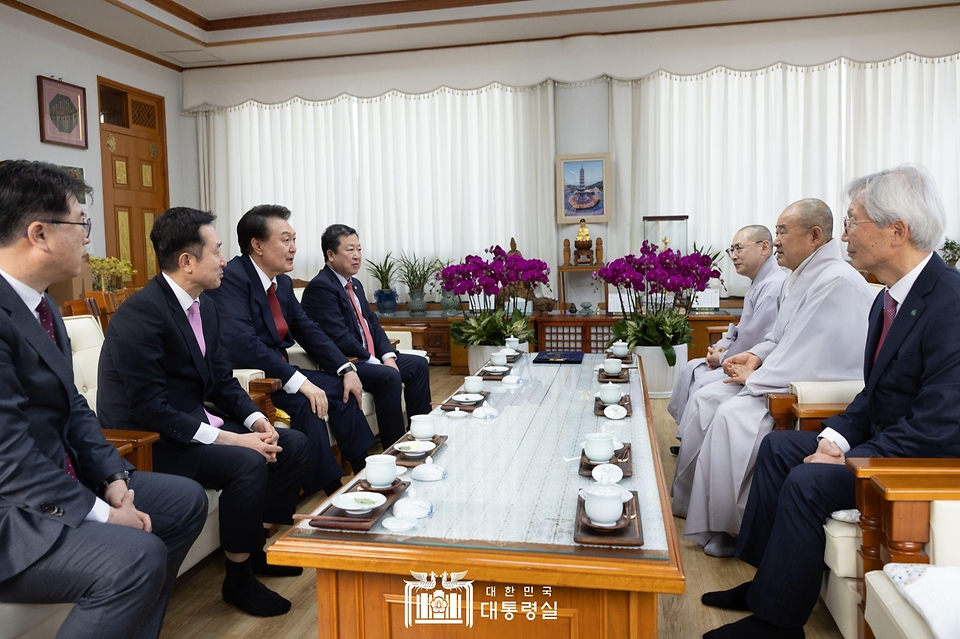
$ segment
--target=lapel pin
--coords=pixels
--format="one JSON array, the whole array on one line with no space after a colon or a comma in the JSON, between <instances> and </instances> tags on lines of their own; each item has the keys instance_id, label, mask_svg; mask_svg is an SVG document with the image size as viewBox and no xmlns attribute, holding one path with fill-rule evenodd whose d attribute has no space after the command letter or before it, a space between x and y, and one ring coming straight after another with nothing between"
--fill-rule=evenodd
<instances>
[{"instance_id":1,"label":"lapel pin","mask_svg":"<svg viewBox=\"0 0 960 639\"><path fill-rule=\"evenodd\" d=\"M914 309L912 309L910 314L911 316L915 316L916 314L916 310Z\"/></svg>"}]
</instances>

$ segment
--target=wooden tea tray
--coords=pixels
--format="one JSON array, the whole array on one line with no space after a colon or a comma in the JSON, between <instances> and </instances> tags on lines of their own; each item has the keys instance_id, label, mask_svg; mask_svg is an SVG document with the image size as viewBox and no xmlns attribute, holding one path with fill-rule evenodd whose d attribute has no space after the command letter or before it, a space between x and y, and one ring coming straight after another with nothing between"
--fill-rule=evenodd
<instances>
[{"instance_id":1,"label":"wooden tea tray","mask_svg":"<svg viewBox=\"0 0 960 639\"><path fill-rule=\"evenodd\" d=\"M578 501L574 532L574 541L580 544L614 546L626 546L637 547L642 546L644 542L639 512L639 499L636 491L630 491L633 497L624 504L624 512L622 517L627 519L627 526L605 530L590 526L585 511L585 502L583 497L578 497Z\"/></svg>"},{"instance_id":2,"label":"wooden tea tray","mask_svg":"<svg viewBox=\"0 0 960 639\"><path fill-rule=\"evenodd\" d=\"M628 417L632 415L632 404L629 394L624 394L621 398L619 404L626 409ZM602 403L599 397L595 397L595 407L594 412L596 416L604 416L604 409L607 405Z\"/></svg>"},{"instance_id":3,"label":"wooden tea tray","mask_svg":"<svg viewBox=\"0 0 960 639\"><path fill-rule=\"evenodd\" d=\"M332 504L320 513L316 515L303 515L295 514L293 519L308 519L310 526L327 529L361 531L369 531L377 522L393 505L409 486L410 482L401 480L391 491L376 491L386 497L386 502L363 515L350 515ZM361 492L371 492L362 490L359 481L344 493Z\"/></svg>"},{"instance_id":4,"label":"wooden tea tray","mask_svg":"<svg viewBox=\"0 0 960 639\"><path fill-rule=\"evenodd\" d=\"M628 442L623 442L623 447L615 452L609 461L602 463L608 463L616 465L622 469L624 478L632 476L632 455L631 444ZM588 459L585 452L582 452L578 474L587 477L592 477L592 469L598 465L592 462Z\"/></svg>"},{"instance_id":5,"label":"wooden tea tray","mask_svg":"<svg viewBox=\"0 0 960 639\"><path fill-rule=\"evenodd\" d=\"M506 366L507 370L503 373L500 374L490 373L485 370L486 366L492 366L492 364L487 364L484 368L480 371L482 379L488 381L501 381L506 376L511 374L512 368L511 366Z\"/></svg>"},{"instance_id":6,"label":"wooden tea tray","mask_svg":"<svg viewBox=\"0 0 960 639\"><path fill-rule=\"evenodd\" d=\"M440 409L443 411L453 411L458 408L462 411L471 412L481 405L489 397L490 393L489 391L481 391L479 394L483 396L484 399L472 404L463 404L449 400L445 403L441 404ZM462 394L458 392L457 394Z\"/></svg>"},{"instance_id":7,"label":"wooden tea tray","mask_svg":"<svg viewBox=\"0 0 960 639\"><path fill-rule=\"evenodd\" d=\"M620 359L624 365L629 365L633 363L634 354L628 351L626 355L622 357L618 357L614 355L611 349L607 349L605 352L605 357L612 359Z\"/></svg>"},{"instance_id":8,"label":"wooden tea tray","mask_svg":"<svg viewBox=\"0 0 960 639\"><path fill-rule=\"evenodd\" d=\"M433 450L418 458L411 458L407 457L400 451L396 449L396 445L416 440L410 433L406 433L403 437L385 450L383 454L392 455L397 458L397 465L412 468L423 464L428 456L435 456L442 448L449 437L446 435L435 435L431 440L436 446Z\"/></svg>"},{"instance_id":9,"label":"wooden tea tray","mask_svg":"<svg viewBox=\"0 0 960 639\"><path fill-rule=\"evenodd\" d=\"M602 383L628 383L630 380L629 369L624 367L619 375L609 375L601 368L598 372L598 381Z\"/></svg>"}]
</instances>

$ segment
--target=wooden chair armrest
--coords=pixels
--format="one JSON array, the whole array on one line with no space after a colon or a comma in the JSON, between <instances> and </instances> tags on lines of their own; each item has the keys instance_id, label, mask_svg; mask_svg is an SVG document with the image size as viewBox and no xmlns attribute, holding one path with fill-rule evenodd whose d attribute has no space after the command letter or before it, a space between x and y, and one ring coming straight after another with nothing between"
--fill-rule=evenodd
<instances>
[{"instance_id":1,"label":"wooden chair armrest","mask_svg":"<svg viewBox=\"0 0 960 639\"><path fill-rule=\"evenodd\" d=\"M797 399L796 395L789 393L767 393L766 401L768 410L774 418L775 424L775 430L788 430L792 429L794 420L791 410L792 405L796 403Z\"/></svg>"},{"instance_id":2,"label":"wooden chair armrest","mask_svg":"<svg viewBox=\"0 0 960 639\"><path fill-rule=\"evenodd\" d=\"M400 341L399 339L395 339L390 341L391 346L395 349L399 346Z\"/></svg>"},{"instance_id":3,"label":"wooden chair armrest","mask_svg":"<svg viewBox=\"0 0 960 639\"><path fill-rule=\"evenodd\" d=\"M951 475L960 474L960 459L954 458L846 458L845 463L847 468L858 479L869 479L875 474L894 475L899 474L916 475L920 474Z\"/></svg>"},{"instance_id":4,"label":"wooden chair armrest","mask_svg":"<svg viewBox=\"0 0 960 639\"><path fill-rule=\"evenodd\" d=\"M251 380L248 385L250 393L259 393L270 394L279 391L282 387L281 379L273 378L260 378L262 379Z\"/></svg>"},{"instance_id":5,"label":"wooden chair armrest","mask_svg":"<svg viewBox=\"0 0 960 639\"><path fill-rule=\"evenodd\" d=\"M129 443L124 443L114 442L113 444L116 448L121 457L125 457L130 454L133 450L133 445Z\"/></svg>"},{"instance_id":6,"label":"wooden chair armrest","mask_svg":"<svg viewBox=\"0 0 960 639\"><path fill-rule=\"evenodd\" d=\"M131 449L127 453L120 452L122 456L139 470L149 472L153 471L152 460L152 445L160 439L159 433L150 431L103 429L104 435L108 442L112 444L122 451L123 446L129 445Z\"/></svg>"},{"instance_id":7,"label":"wooden chair armrest","mask_svg":"<svg viewBox=\"0 0 960 639\"><path fill-rule=\"evenodd\" d=\"M805 431L818 432L822 429L822 421L828 418L843 413L848 405L847 403L799 404L800 403L793 403L790 410L792 416L797 420L799 430Z\"/></svg>"}]
</instances>

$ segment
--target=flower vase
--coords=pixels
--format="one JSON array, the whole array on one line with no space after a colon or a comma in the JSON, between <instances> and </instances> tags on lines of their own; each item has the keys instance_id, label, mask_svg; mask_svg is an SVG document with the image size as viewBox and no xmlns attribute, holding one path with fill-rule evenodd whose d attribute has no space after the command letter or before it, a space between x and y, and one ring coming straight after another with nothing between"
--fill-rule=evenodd
<instances>
[{"instance_id":1,"label":"flower vase","mask_svg":"<svg viewBox=\"0 0 960 639\"><path fill-rule=\"evenodd\" d=\"M409 292L409 299L408 306L411 316L426 316L427 303L425 299L425 294L423 289L411 289Z\"/></svg>"},{"instance_id":2,"label":"flower vase","mask_svg":"<svg viewBox=\"0 0 960 639\"><path fill-rule=\"evenodd\" d=\"M378 310L382 315L390 317L395 315L397 306L398 294L394 288L388 289L379 289L374 292L375 302Z\"/></svg>"},{"instance_id":3,"label":"flower vase","mask_svg":"<svg viewBox=\"0 0 960 639\"><path fill-rule=\"evenodd\" d=\"M459 301L456 295L451 291L441 291L440 305L443 310L443 317L450 317L458 314Z\"/></svg>"},{"instance_id":4,"label":"flower vase","mask_svg":"<svg viewBox=\"0 0 960 639\"><path fill-rule=\"evenodd\" d=\"M668 366L664 353L660 346L639 346L635 348L635 352L641 360L649 398L654 399L671 397L673 389L680 372L688 358L688 343L674 346L676 354L676 363L673 367Z\"/></svg>"}]
</instances>

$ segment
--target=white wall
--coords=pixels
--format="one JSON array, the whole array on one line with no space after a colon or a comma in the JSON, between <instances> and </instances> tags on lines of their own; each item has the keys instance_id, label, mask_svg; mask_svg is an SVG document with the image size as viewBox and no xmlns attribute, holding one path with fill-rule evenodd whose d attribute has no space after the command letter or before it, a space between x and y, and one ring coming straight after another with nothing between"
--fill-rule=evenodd
<instances>
[{"instance_id":1,"label":"white wall","mask_svg":"<svg viewBox=\"0 0 960 639\"><path fill-rule=\"evenodd\" d=\"M170 203L174 205L198 206L199 199L195 120L181 116L181 74L8 7L0 5L0 96L0 158L37 160L83 168L85 180L96 189L88 214L94 221L91 255L105 255L101 164L98 117L97 75L165 97ZM88 112L87 125L91 133L87 150L41 143L39 135L37 84L37 75L51 76L85 88Z\"/></svg>"}]
</instances>

